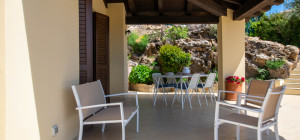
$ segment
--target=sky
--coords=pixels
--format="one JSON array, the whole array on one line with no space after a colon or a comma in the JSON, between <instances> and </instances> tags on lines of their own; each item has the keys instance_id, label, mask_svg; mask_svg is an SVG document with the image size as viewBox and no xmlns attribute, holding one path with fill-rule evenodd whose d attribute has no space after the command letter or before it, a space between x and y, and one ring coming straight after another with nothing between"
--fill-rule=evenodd
<instances>
[{"instance_id":1,"label":"sky","mask_svg":"<svg viewBox=\"0 0 300 140\"><path fill-rule=\"evenodd\" d=\"M278 13L282 11L286 10L284 4L280 4L280 5L277 6L277 5L272 6L270 10L265 13L268 15L269 15L273 13Z\"/></svg>"}]
</instances>

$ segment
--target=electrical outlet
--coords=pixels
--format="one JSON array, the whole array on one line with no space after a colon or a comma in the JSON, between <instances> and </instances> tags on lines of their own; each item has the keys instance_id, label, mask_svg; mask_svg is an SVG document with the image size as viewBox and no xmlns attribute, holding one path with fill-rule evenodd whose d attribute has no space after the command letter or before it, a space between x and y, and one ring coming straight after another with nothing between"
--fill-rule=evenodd
<instances>
[{"instance_id":1,"label":"electrical outlet","mask_svg":"<svg viewBox=\"0 0 300 140\"><path fill-rule=\"evenodd\" d=\"M55 136L58 132L58 125L56 124L52 126L52 136Z\"/></svg>"}]
</instances>

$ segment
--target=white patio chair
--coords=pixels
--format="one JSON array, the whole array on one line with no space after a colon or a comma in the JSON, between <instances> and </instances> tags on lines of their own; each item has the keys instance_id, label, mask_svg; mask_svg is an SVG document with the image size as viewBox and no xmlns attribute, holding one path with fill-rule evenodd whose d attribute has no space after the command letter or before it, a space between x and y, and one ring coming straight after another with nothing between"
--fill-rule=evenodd
<instances>
[{"instance_id":1,"label":"white patio chair","mask_svg":"<svg viewBox=\"0 0 300 140\"><path fill-rule=\"evenodd\" d=\"M105 124L112 123L121 123L122 127L122 140L125 140L125 127L128 123L133 117L135 115L137 115L137 133L139 130L139 112L138 97L136 92L129 93L125 93L109 95L105 95L101 84L100 80L97 81L75 86L73 84L72 88L75 98L77 104L77 108L79 115L80 126L78 140L82 140L83 130L83 126L85 125L98 124L102 124L102 132L104 132ZM130 94L134 94L136 98L136 106L125 107L122 102L114 103L106 103L106 98L111 97L123 95L128 95Z\"/></svg>"},{"instance_id":2,"label":"white patio chair","mask_svg":"<svg viewBox=\"0 0 300 140\"><path fill-rule=\"evenodd\" d=\"M271 89L272 88L268 89L266 97L256 96L245 95L240 99L263 104L262 105L260 109L254 109L241 106L218 101L216 103L215 115L214 132L214 140L218 140L218 129L220 124L227 123L237 125L236 133L237 137L237 140L239 140L240 136L240 131L239 127L241 126L249 128L256 129L257 131L257 140L261 140L261 132L267 129L272 126L274 126L276 140L279 140L278 127L278 112L281 100L283 95L286 88L286 86L283 86L275 88ZM223 116L219 116L219 113L220 105L235 108L237 109L237 113L232 113L228 115ZM258 117L249 116L245 114L240 114L240 110L245 110L253 112L258 114ZM265 99L262 102L261 99Z\"/></svg>"},{"instance_id":3,"label":"white patio chair","mask_svg":"<svg viewBox=\"0 0 300 140\"><path fill-rule=\"evenodd\" d=\"M178 89L182 89L185 90L185 96L184 100L182 104L184 104L185 98L188 98L191 110L192 108L191 101L191 97L190 97L188 89L189 90L196 90L199 104L201 107L201 103L200 100L199 95L196 89L197 89L198 82L200 77L200 74L193 74L193 75L188 85L184 83L185 84L179 85L178 86L175 90L175 94L173 98L172 105L173 106L175 100L178 93L177 91Z\"/></svg>"},{"instance_id":4,"label":"white patio chair","mask_svg":"<svg viewBox=\"0 0 300 140\"><path fill-rule=\"evenodd\" d=\"M161 78L161 73L153 73L152 76L153 81L154 85L153 96L153 101L154 99L153 103L154 107L156 105L156 101L158 89L161 88L163 89L163 100L165 103L167 107L167 96L165 94L165 89L168 88L176 88L176 84L172 83L173 81L174 83L173 78L167 78L167 83L164 82L163 78ZM172 73L168 73L171 75L172 75ZM174 76L174 73L173 74ZM168 95L168 92L167 93Z\"/></svg>"},{"instance_id":5,"label":"white patio chair","mask_svg":"<svg viewBox=\"0 0 300 140\"><path fill-rule=\"evenodd\" d=\"M210 73L207 78L205 82L205 84L199 83L198 83L197 87L197 91L199 87L200 88L202 89L201 94L201 99L203 94L204 94L206 102L207 106L208 105L207 98L205 93L205 89L207 89L208 87L211 99L212 102L213 100L212 96L213 96L215 101L216 101L216 99L214 95L214 92L213 87L216 75L216 73Z\"/></svg>"}]
</instances>

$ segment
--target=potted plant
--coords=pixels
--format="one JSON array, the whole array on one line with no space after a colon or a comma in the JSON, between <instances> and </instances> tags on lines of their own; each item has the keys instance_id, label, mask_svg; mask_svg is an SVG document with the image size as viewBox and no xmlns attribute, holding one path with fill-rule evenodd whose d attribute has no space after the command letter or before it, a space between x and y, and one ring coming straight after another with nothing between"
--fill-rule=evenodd
<instances>
[{"instance_id":1,"label":"potted plant","mask_svg":"<svg viewBox=\"0 0 300 140\"><path fill-rule=\"evenodd\" d=\"M244 81L245 83L245 78L243 77L240 78L239 76L228 76L226 79L226 91L242 92L242 87ZM226 100L234 101L238 100L237 99L238 94L236 93L227 92L226 95Z\"/></svg>"}]
</instances>

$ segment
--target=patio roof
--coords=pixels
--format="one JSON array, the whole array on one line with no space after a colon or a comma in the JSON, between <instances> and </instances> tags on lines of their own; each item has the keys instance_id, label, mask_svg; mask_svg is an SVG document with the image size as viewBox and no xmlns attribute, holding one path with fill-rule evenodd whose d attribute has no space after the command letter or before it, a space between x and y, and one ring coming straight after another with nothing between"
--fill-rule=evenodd
<instances>
[{"instance_id":1,"label":"patio roof","mask_svg":"<svg viewBox=\"0 0 300 140\"><path fill-rule=\"evenodd\" d=\"M246 18L246 20L258 15L262 12L268 11L273 5L278 5L284 2L284 0L103 0L107 7L107 3L124 3L126 10L127 15L126 18L126 24L177 24L183 23L188 24L196 23L211 24L215 24L219 22L219 16L227 16L227 9L231 9L235 11L233 16L234 20L240 20Z\"/></svg>"}]
</instances>

